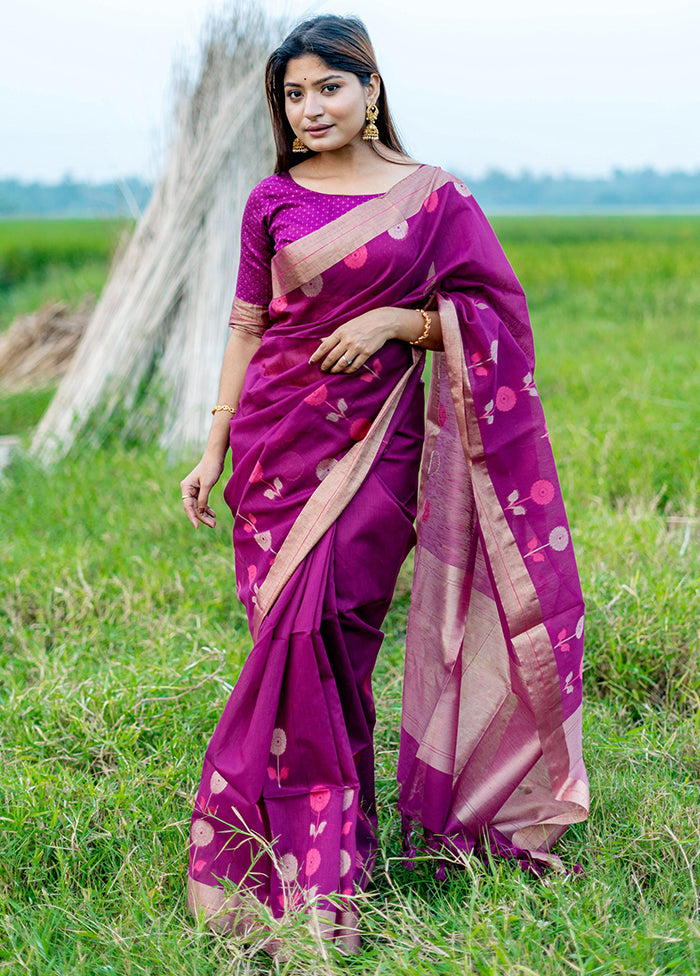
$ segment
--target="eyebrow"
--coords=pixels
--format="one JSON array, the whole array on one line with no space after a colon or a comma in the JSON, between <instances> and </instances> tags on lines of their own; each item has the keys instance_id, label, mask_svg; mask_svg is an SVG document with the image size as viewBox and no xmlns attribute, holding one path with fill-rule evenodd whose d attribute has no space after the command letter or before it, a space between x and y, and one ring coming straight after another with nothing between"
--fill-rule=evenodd
<instances>
[{"instance_id":1,"label":"eyebrow","mask_svg":"<svg viewBox=\"0 0 700 976\"><path fill-rule=\"evenodd\" d=\"M341 79L342 81L342 76L338 74L330 74L332 75L325 76L312 83L315 86L323 84L330 80L335 79ZM301 87L298 83L289 81L285 83L284 87Z\"/></svg>"}]
</instances>

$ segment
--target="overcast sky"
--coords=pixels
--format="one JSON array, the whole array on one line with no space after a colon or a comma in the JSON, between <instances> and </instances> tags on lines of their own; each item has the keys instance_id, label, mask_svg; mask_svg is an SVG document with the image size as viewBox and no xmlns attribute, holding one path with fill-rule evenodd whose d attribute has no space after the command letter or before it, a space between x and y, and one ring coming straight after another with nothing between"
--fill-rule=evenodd
<instances>
[{"instance_id":1,"label":"overcast sky","mask_svg":"<svg viewBox=\"0 0 700 976\"><path fill-rule=\"evenodd\" d=\"M394 115L414 157L476 177L492 166L511 172L606 174L613 168L700 169L700 3L696 0L590 0L578 5L555 0L425 0L343 0L313 5L316 12L357 13L365 20L373 39ZM0 176L57 181L69 172L76 179L100 180L134 174L155 179L161 165L173 62L194 57L206 13L226 5L217 0L19 0L4 7L0 37ZM301 16L311 7L308 2L268 0L267 7Z\"/></svg>"}]
</instances>

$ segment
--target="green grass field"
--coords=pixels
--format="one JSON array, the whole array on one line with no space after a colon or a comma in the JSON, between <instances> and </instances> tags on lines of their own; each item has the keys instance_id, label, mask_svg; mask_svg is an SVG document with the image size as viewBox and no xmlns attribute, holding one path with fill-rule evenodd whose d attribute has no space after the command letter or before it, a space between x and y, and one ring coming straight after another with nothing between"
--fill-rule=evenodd
<instances>
[{"instance_id":1,"label":"green grass field","mask_svg":"<svg viewBox=\"0 0 700 976\"><path fill-rule=\"evenodd\" d=\"M586 876L531 880L503 864L468 863L441 885L428 858L411 873L401 862L395 783L404 627L410 574L404 567L375 680L378 707L377 756L381 854L374 884L361 907L365 951L347 961L319 949L299 921L289 921L286 956L272 962L254 948L195 929L184 909L184 881L189 814L204 748L250 645L242 610L235 599L229 519L218 488L213 502L220 520L216 533L194 532L181 514L179 483L192 458L173 468L151 444L126 448L113 441L98 452L78 452L48 472L20 457L0 476L0 658L2 829L0 833L0 972L33 976L291 974L522 976L694 974L700 971L700 710L698 510L700 218L518 218L493 221L528 294L538 348L537 376L566 499L588 608L585 743L592 793L591 820L568 831L559 850L566 863L582 862ZM32 419L19 405L10 426L21 431Z\"/></svg>"},{"instance_id":2,"label":"green grass field","mask_svg":"<svg viewBox=\"0 0 700 976\"><path fill-rule=\"evenodd\" d=\"M46 301L62 300L75 305L85 293L98 294L104 284L109 262L124 234L131 225L128 221L117 219L35 220L0 220L0 331L6 328L17 315L34 311Z\"/></svg>"}]
</instances>

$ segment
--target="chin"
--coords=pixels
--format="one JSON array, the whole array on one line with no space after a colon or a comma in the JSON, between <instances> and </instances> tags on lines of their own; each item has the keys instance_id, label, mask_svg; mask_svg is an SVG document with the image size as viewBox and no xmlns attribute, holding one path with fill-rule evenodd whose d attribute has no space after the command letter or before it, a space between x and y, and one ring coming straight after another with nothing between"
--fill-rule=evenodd
<instances>
[{"instance_id":1,"label":"chin","mask_svg":"<svg viewBox=\"0 0 700 976\"><path fill-rule=\"evenodd\" d=\"M352 137L342 138L335 138L321 141L315 151L328 151L341 149L349 145L352 141Z\"/></svg>"}]
</instances>

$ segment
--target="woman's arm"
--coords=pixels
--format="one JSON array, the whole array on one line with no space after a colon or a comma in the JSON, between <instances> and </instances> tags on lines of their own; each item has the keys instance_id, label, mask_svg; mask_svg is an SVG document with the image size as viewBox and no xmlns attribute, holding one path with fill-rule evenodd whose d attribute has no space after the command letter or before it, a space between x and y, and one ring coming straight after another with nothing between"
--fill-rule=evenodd
<instances>
[{"instance_id":1,"label":"woman's arm","mask_svg":"<svg viewBox=\"0 0 700 976\"><path fill-rule=\"evenodd\" d=\"M363 314L345 323L324 339L310 359L310 363L319 363L321 371L353 373L360 369L368 359L388 340L397 339L408 342L416 340L424 333L426 323L423 315L419 310L394 307L382 307ZM419 343L420 348L438 350L443 349L440 317L438 311L430 309L427 313L431 321L429 335Z\"/></svg>"},{"instance_id":2,"label":"woman's arm","mask_svg":"<svg viewBox=\"0 0 700 976\"><path fill-rule=\"evenodd\" d=\"M215 526L216 515L207 502L210 492L222 473L226 454L229 446L229 432L230 412L221 410L215 413L202 459L180 484L185 513L196 529L200 521L211 528ZM222 366L217 403L237 407L247 367L261 341L259 337L234 328L227 343Z\"/></svg>"},{"instance_id":3,"label":"woman's arm","mask_svg":"<svg viewBox=\"0 0 700 976\"><path fill-rule=\"evenodd\" d=\"M382 312L390 313L394 323L392 338L396 338L409 342L414 341L423 335L426 323L422 313L418 310L399 308L381 309ZM418 343L421 348L433 350L443 350L440 316L437 310L425 309L430 318L430 327L428 335Z\"/></svg>"}]
</instances>

